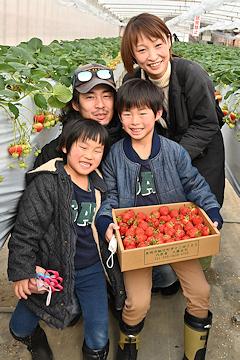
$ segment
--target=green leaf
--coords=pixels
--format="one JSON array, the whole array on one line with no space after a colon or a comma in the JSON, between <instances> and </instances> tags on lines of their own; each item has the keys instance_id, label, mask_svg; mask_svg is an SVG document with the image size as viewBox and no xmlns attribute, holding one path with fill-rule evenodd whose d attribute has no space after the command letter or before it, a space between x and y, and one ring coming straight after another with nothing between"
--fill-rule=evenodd
<instances>
[{"instance_id":1,"label":"green leaf","mask_svg":"<svg viewBox=\"0 0 240 360\"><path fill-rule=\"evenodd\" d=\"M66 103L72 99L72 94L70 90L63 85L56 85L53 89L53 95L55 95L60 102L65 103Z\"/></svg>"},{"instance_id":2,"label":"green leaf","mask_svg":"<svg viewBox=\"0 0 240 360\"><path fill-rule=\"evenodd\" d=\"M59 101L57 97L53 95L54 96L50 96L48 99L48 103L52 108L56 108L60 109L64 107L67 104L64 102Z\"/></svg>"},{"instance_id":3,"label":"green leaf","mask_svg":"<svg viewBox=\"0 0 240 360\"><path fill-rule=\"evenodd\" d=\"M6 89L4 90L0 90L0 97L9 98L15 99L16 97L16 92Z\"/></svg>"},{"instance_id":4,"label":"green leaf","mask_svg":"<svg viewBox=\"0 0 240 360\"><path fill-rule=\"evenodd\" d=\"M0 71L3 72L15 72L15 68L14 67L9 65L10 64L0 64Z\"/></svg>"},{"instance_id":5,"label":"green leaf","mask_svg":"<svg viewBox=\"0 0 240 360\"><path fill-rule=\"evenodd\" d=\"M11 46L10 49L11 49L13 54L17 57L18 57L21 62L21 60L23 61L31 64L35 64L36 62L36 61L24 48Z\"/></svg>"},{"instance_id":6,"label":"green leaf","mask_svg":"<svg viewBox=\"0 0 240 360\"><path fill-rule=\"evenodd\" d=\"M33 37L35 38L30 39L27 44L28 44L29 47L33 49L35 50L33 51L37 51L37 49L41 49L42 45L42 40L38 39L40 38Z\"/></svg>"},{"instance_id":7,"label":"green leaf","mask_svg":"<svg viewBox=\"0 0 240 360\"><path fill-rule=\"evenodd\" d=\"M45 98L42 94L35 94L34 96L34 100L37 107L47 110L47 102Z\"/></svg>"},{"instance_id":8,"label":"green leaf","mask_svg":"<svg viewBox=\"0 0 240 360\"><path fill-rule=\"evenodd\" d=\"M14 115L16 119L19 115L19 111L17 107L13 104L12 103L8 103L9 110L14 114Z\"/></svg>"},{"instance_id":9,"label":"green leaf","mask_svg":"<svg viewBox=\"0 0 240 360\"><path fill-rule=\"evenodd\" d=\"M29 67L23 64L15 62L9 62L9 65L13 67L14 67L15 71L19 72L20 74L25 76L27 77L31 77L31 72Z\"/></svg>"}]
</instances>

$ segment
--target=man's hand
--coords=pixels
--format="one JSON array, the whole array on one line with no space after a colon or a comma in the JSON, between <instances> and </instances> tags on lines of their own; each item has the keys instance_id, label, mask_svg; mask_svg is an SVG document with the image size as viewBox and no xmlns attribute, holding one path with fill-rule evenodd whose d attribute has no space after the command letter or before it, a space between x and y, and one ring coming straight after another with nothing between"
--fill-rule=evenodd
<instances>
[{"instance_id":1,"label":"man's hand","mask_svg":"<svg viewBox=\"0 0 240 360\"><path fill-rule=\"evenodd\" d=\"M119 231L119 226L114 223L110 223L105 234L105 238L108 243L109 243L112 238L113 234L114 231L118 229Z\"/></svg>"}]
</instances>

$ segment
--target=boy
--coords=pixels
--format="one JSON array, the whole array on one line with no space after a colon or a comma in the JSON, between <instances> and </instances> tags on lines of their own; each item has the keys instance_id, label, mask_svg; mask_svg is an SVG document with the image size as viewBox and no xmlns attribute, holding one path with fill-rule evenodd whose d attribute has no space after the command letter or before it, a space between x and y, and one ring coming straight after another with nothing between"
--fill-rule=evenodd
<instances>
[{"instance_id":1,"label":"boy","mask_svg":"<svg viewBox=\"0 0 240 360\"><path fill-rule=\"evenodd\" d=\"M140 79L130 79L120 87L117 94L116 107L124 129L128 136L112 146L109 154L102 165L102 173L108 189L108 197L102 204L96 216L96 226L102 238L109 242L115 229L119 228L112 221L112 208L119 208L191 201L205 210L216 226L222 227L222 219L219 213L220 206L215 197L211 192L209 186L196 168L192 167L190 157L183 147L174 142L156 134L154 130L154 125L161 115L163 95L161 90L151 83ZM199 360L205 359L206 346L209 329L211 325L212 314L209 310L210 287L206 280L198 259L172 263L171 265L179 279L184 295L187 300L187 307L185 313L185 350L184 359L193 360L198 351ZM126 297L120 322L120 339L117 354L117 360L136 360L139 342L139 334L144 325L144 320L150 305L152 281L152 267L123 272Z\"/></svg>"},{"instance_id":2,"label":"boy","mask_svg":"<svg viewBox=\"0 0 240 360\"><path fill-rule=\"evenodd\" d=\"M52 360L53 356L44 331L39 325L40 318L57 329L65 329L71 319L75 292L81 307L84 321L85 335L82 350L84 360L106 360L109 348L108 333L108 309L106 283L99 250L98 237L94 224L95 210L100 207L101 198L106 198L106 186L97 168L109 151L110 143L107 131L103 126L94 120L87 120L77 118L65 126L61 135L60 144L63 153L64 161L60 158L51 160L27 175L28 185L20 202L19 212L12 236L9 242L9 251L8 272L9 280L14 282L13 287L19 301L10 321L10 332L15 339L27 345L33 360ZM36 273L48 274L49 268L58 272L63 279L63 289L59 292L52 292L50 304L46 303L47 294L43 291L39 291L36 282Z\"/></svg>"}]
</instances>

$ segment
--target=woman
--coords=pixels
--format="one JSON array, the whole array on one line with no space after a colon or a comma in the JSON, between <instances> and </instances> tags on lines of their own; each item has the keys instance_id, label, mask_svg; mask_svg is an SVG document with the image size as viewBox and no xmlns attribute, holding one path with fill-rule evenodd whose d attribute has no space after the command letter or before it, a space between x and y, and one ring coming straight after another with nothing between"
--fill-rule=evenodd
<instances>
[{"instance_id":1,"label":"woman","mask_svg":"<svg viewBox=\"0 0 240 360\"><path fill-rule=\"evenodd\" d=\"M206 179L221 206L223 202L225 182L224 159L224 145L215 108L215 102L214 85L209 75L198 63L174 56L172 52L172 36L166 24L155 15L144 13L130 19L123 35L121 47L121 54L124 65L128 73L124 78L123 82L132 77L143 78L162 88L165 96L164 101L164 111L162 116L156 124L156 128L158 133L179 143L187 150L192 159L192 163ZM189 61L186 69L184 93L178 79L186 61ZM139 65L136 69L133 64Z\"/></svg>"}]
</instances>

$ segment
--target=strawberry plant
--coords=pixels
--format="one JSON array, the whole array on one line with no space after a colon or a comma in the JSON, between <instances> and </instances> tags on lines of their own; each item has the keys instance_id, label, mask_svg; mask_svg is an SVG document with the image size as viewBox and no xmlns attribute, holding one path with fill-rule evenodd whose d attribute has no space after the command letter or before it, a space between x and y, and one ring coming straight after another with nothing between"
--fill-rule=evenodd
<instances>
[{"instance_id":1,"label":"strawberry plant","mask_svg":"<svg viewBox=\"0 0 240 360\"><path fill-rule=\"evenodd\" d=\"M73 41L60 41L54 40L48 45L44 45L41 40L37 38L33 38L26 42L22 42L16 46L0 46L0 108L4 110L12 122L13 130L13 140L8 149L15 148L20 149L21 146L28 144L21 152L17 151L9 152L13 159L17 159L19 168L26 167L25 158L33 149L36 156L40 152L31 141L31 133L48 130L60 120L56 113L72 98L71 83L71 78L74 71L78 66L93 62L104 64L114 69L121 60L119 55L121 38L113 38L77 39ZM33 113L31 118L25 116L22 110L24 109L23 100L28 97L31 97L36 105L37 113ZM1 176L0 182L4 179Z\"/></svg>"}]
</instances>

